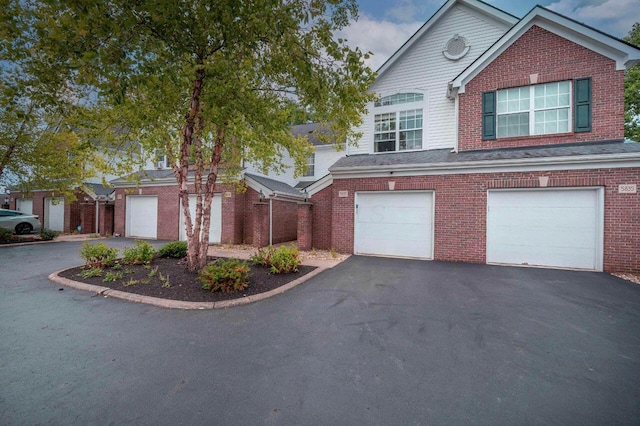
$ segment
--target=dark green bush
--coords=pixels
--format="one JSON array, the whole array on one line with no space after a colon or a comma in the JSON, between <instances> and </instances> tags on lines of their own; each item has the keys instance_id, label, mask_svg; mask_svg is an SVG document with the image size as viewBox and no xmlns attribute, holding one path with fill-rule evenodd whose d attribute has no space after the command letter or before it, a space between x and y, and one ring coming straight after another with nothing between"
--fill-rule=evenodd
<instances>
[{"instance_id":1,"label":"dark green bush","mask_svg":"<svg viewBox=\"0 0 640 426\"><path fill-rule=\"evenodd\" d=\"M270 272L273 274L289 273L298 271L298 266L300 262L299 251L297 247L293 245L289 246L281 246L275 250L271 257L270 264Z\"/></svg>"},{"instance_id":2,"label":"dark green bush","mask_svg":"<svg viewBox=\"0 0 640 426\"><path fill-rule=\"evenodd\" d=\"M125 247L123 250L123 258L122 260L124 264L150 264L154 257L156 253L155 249L150 243L146 241L136 240L134 247Z\"/></svg>"},{"instance_id":3,"label":"dark green bush","mask_svg":"<svg viewBox=\"0 0 640 426\"><path fill-rule=\"evenodd\" d=\"M159 257L165 258L167 257L172 258L176 258L180 259L187 256L187 241L176 241L165 244L158 252Z\"/></svg>"},{"instance_id":4,"label":"dark green bush","mask_svg":"<svg viewBox=\"0 0 640 426\"><path fill-rule=\"evenodd\" d=\"M41 240L46 241L50 241L56 238L59 234L57 231L52 230L44 228L42 228L39 233Z\"/></svg>"},{"instance_id":5,"label":"dark green bush","mask_svg":"<svg viewBox=\"0 0 640 426\"><path fill-rule=\"evenodd\" d=\"M9 229L4 228L0 228L0 243L6 243L10 242L14 233L14 231Z\"/></svg>"},{"instance_id":6,"label":"dark green bush","mask_svg":"<svg viewBox=\"0 0 640 426\"><path fill-rule=\"evenodd\" d=\"M111 248L102 243L96 245L86 242L81 246L80 255L85 262L85 268L100 268L109 267L115 265L118 252L118 248Z\"/></svg>"},{"instance_id":7,"label":"dark green bush","mask_svg":"<svg viewBox=\"0 0 640 426\"><path fill-rule=\"evenodd\" d=\"M202 283L202 288L214 292L218 292L229 293L243 290L249 286L250 269L247 262L235 259L218 259L205 266L200 273L199 278Z\"/></svg>"}]
</instances>

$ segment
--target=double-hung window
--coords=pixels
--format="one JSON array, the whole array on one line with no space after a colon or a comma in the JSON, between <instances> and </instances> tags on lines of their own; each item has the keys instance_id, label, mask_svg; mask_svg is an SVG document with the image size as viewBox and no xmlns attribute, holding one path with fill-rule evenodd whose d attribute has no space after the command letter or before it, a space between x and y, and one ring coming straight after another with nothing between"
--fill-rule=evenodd
<instances>
[{"instance_id":1,"label":"double-hung window","mask_svg":"<svg viewBox=\"0 0 640 426\"><path fill-rule=\"evenodd\" d=\"M313 177L315 174L315 153L313 153L308 156L307 161L307 165L303 175L305 177Z\"/></svg>"},{"instance_id":2,"label":"double-hung window","mask_svg":"<svg viewBox=\"0 0 640 426\"><path fill-rule=\"evenodd\" d=\"M377 113L374 116L374 152L384 152L422 149L423 137L423 106L424 95L420 93L400 93L384 97L375 102L374 108Z\"/></svg>"},{"instance_id":3,"label":"double-hung window","mask_svg":"<svg viewBox=\"0 0 640 426\"><path fill-rule=\"evenodd\" d=\"M501 90L497 91L497 138L562 133L569 132L571 128L571 83L567 81Z\"/></svg>"},{"instance_id":4,"label":"double-hung window","mask_svg":"<svg viewBox=\"0 0 640 426\"><path fill-rule=\"evenodd\" d=\"M514 137L533 135L544 135L575 132L592 132L592 81L590 76L569 81L565 81L493 91L482 92L482 140L493 140L497 138Z\"/></svg>"}]
</instances>

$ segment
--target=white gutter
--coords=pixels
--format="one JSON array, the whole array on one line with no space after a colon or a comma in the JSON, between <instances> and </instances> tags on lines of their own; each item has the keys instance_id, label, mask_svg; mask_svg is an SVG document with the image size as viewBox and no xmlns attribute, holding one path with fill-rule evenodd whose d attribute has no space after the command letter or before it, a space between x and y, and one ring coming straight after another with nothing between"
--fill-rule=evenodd
<instances>
[{"instance_id":1,"label":"white gutter","mask_svg":"<svg viewBox=\"0 0 640 426\"><path fill-rule=\"evenodd\" d=\"M495 171L509 168L518 169L537 167L562 169L573 168L599 168L608 167L619 168L640 167L640 153L626 153L570 156L495 160L486 160L459 162L446 162L391 165L376 165L332 168L330 172L334 178L347 178L355 174L382 175L402 173L407 174L442 174L477 173L490 173Z\"/></svg>"},{"instance_id":2,"label":"white gutter","mask_svg":"<svg viewBox=\"0 0 640 426\"><path fill-rule=\"evenodd\" d=\"M98 234L99 234L99 201L96 196L96 210L95 229L95 233Z\"/></svg>"}]
</instances>

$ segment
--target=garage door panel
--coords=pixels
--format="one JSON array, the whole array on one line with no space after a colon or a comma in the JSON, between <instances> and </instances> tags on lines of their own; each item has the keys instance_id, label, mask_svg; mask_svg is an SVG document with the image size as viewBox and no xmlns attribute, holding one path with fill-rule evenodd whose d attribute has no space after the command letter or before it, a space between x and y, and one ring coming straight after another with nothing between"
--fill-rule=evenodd
<instances>
[{"instance_id":1,"label":"garage door panel","mask_svg":"<svg viewBox=\"0 0 640 426\"><path fill-rule=\"evenodd\" d=\"M490 191L488 196L487 229L487 262L494 263L520 264L588 269L600 269L601 241L599 237L600 203L597 189L571 190Z\"/></svg>"},{"instance_id":2,"label":"garage door panel","mask_svg":"<svg viewBox=\"0 0 640 426\"><path fill-rule=\"evenodd\" d=\"M426 258L432 258L433 227L432 223L433 205L432 200L433 194L429 192L399 192L395 193L357 193L354 244L355 252L359 254L372 254Z\"/></svg>"},{"instance_id":3,"label":"garage door panel","mask_svg":"<svg viewBox=\"0 0 640 426\"><path fill-rule=\"evenodd\" d=\"M211 205L211 211L209 235L209 243L221 243L222 213L222 199L221 194L214 194ZM181 205L180 210L180 240L186 240L185 217ZM195 220L197 195L189 195L189 207L192 218L192 222Z\"/></svg>"},{"instance_id":4,"label":"garage door panel","mask_svg":"<svg viewBox=\"0 0 640 426\"><path fill-rule=\"evenodd\" d=\"M153 239L157 238L158 201L157 196L127 196L127 221L126 236L137 238L149 238Z\"/></svg>"}]
</instances>

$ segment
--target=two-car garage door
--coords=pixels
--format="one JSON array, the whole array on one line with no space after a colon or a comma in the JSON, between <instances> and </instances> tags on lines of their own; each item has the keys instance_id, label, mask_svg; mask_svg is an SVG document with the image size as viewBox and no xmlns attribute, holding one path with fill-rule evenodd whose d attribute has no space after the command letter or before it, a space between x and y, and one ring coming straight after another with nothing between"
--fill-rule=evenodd
<instances>
[{"instance_id":1,"label":"two-car garage door","mask_svg":"<svg viewBox=\"0 0 640 426\"><path fill-rule=\"evenodd\" d=\"M158 237L158 196L131 195L127 196L126 217L126 230L125 234L127 237L157 239ZM212 243L219 243L221 239L221 194L215 194L212 201L209 240ZM171 228L166 227L160 231L167 235L171 230L175 230L174 226L178 225L180 239L185 240L186 236L184 224L184 216L180 206L180 221L171 225ZM195 213L196 195L190 195L190 210L193 220ZM160 235L164 238L168 237Z\"/></svg>"},{"instance_id":2,"label":"two-car garage door","mask_svg":"<svg viewBox=\"0 0 640 426\"><path fill-rule=\"evenodd\" d=\"M486 238L486 263L492 263L595 270L603 270L603 190L599 188L490 190L487 195ZM434 193L430 191L358 192L355 197L354 250L355 254L367 254L432 259L434 235Z\"/></svg>"},{"instance_id":3,"label":"two-car garage door","mask_svg":"<svg viewBox=\"0 0 640 426\"><path fill-rule=\"evenodd\" d=\"M602 270L603 200L602 190L595 188L583 189L554 189L489 191L487 203L487 263L496 263L596 270Z\"/></svg>"}]
</instances>

